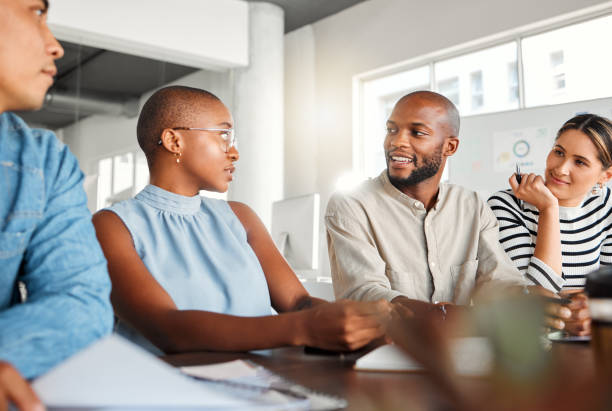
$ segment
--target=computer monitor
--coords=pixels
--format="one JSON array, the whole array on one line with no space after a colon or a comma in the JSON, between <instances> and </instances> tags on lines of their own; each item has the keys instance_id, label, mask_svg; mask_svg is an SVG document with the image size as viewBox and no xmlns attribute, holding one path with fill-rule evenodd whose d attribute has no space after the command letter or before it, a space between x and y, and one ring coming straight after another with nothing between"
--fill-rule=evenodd
<instances>
[{"instance_id":1,"label":"computer monitor","mask_svg":"<svg viewBox=\"0 0 612 411\"><path fill-rule=\"evenodd\" d=\"M318 270L319 240L319 217L320 197L318 193L301 196L274 202L272 206L272 222L271 231L274 242L293 270Z\"/></svg>"}]
</instances>

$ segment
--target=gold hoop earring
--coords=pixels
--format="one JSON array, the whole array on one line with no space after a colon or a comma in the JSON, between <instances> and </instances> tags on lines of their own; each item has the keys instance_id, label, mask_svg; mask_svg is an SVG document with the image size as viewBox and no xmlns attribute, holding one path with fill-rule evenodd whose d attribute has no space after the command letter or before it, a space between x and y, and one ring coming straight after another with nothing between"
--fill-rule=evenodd
<instances>
[{"instance_id":1,"label":"gold hoop earring","mask_svg":"<svg viewBox=\"0 0 612 411\"><path fill-rule=\"evenodd\" d=\"M600 183L598 182L592 189L590 194L597 195L601 194L603 187L602 183Z\"/></svg>"}]
</instances>

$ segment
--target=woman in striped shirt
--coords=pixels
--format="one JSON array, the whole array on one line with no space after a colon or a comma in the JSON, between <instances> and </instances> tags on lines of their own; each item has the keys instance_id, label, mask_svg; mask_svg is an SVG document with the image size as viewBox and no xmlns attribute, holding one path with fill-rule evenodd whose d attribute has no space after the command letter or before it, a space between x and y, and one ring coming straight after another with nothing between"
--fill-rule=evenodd
<instances>
[{"instance_id":1,"label":"woman in striped shirt","mask_svg":"<svg viewBox=\"0 0 612 411\"><path fill-rule=\"evenodd\" d=\"M612 123L608 119L592 114L583 114L568 120L557 133L555 143L546 160L545 176L532 174L512 175L509 180L512 189L495 193L488 201L500 224L500 242L516 266L532 282L557 293L563 290L581 289L585 282L585 275L595 270L601 265L612 264L612 204L611 191L605 184L612 176Z\"/></svg>"}]
</instances>

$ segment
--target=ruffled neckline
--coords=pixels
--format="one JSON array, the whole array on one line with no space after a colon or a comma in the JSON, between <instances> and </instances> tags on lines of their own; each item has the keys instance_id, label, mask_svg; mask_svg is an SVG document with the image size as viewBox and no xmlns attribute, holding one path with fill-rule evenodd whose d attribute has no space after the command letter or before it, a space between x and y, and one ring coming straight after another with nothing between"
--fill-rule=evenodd
<instances>
[{"instance_id":1,"label":"ruffled neckline","mask_svg":"<svg viewBox=\"0 0 612 411\"><path fill-rule=\"evenodd\" d=\"M168 191L156 186L148 184L135 198L155 208L160 210L177 214L194 214L200 210L201 202L201 197L197 194L191 197L181 195Z\"/></svg>"}]
</instances>

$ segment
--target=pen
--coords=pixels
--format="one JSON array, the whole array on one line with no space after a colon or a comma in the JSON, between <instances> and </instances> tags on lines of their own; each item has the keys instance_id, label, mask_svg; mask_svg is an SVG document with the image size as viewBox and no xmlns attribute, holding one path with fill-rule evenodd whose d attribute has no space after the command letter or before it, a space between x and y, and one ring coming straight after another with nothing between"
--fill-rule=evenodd
<instances>
[{"instance_id":1,"label":"pen","mask_svg":"<svg viewBox=\"0 0 612 411\"><path fill-rule=\"evenodd\" d=\"M520 168L518 163L516 163L516 180L518 184L520 184L522 179L522 174L521 176Z\"/></svg>"},{"instance_id":2,"label":"pen","mask_svg":"<svg viewBox=\"0 0 612 411\"><path fill-rule=\"evenodd\" d=\"M519 165L520 164L516 163L516 167L515 176L517 183L520 184L522 180L522 177ZM522 200L518 200L518 203L521 210L523 211L523 202Z\"/></svg>"}]
</instances>

